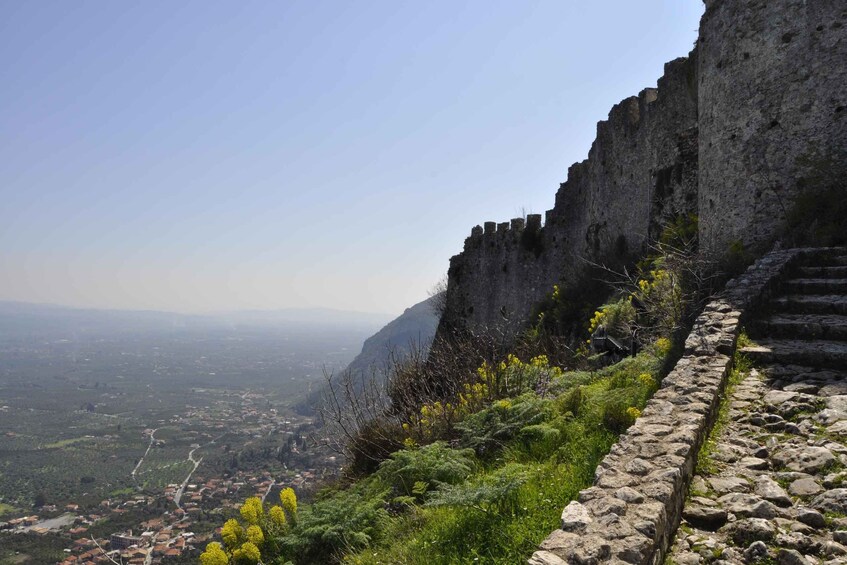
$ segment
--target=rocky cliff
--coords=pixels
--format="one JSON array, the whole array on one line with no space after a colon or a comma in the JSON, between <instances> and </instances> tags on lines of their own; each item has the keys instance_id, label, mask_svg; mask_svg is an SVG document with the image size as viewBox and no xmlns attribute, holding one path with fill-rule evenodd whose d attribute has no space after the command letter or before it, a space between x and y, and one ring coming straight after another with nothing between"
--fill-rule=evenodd
<instances>
[{"instance_id":1,"label":"rocky cliff","mask_svg":"<svg viewBox=\"0 0 847 565\"><path fill-rule=\"evenodd\" d=\"M699 215L701 248L720 257L733 245L756 251L769 247L777 236L783 218L800 190L800 157L813 151L831 154L847 151L847 122L843 111L847 101L847 7L842 0L801 1L709 0L702 20L697 46L688 57L669 62L656 88L648 88L612 107L608 120L598 123L597 136L585 161L571 166L555 197L555 206L542 217L538 215L474 227L462 253L453 257L449 267L447 305L440 332L450 328L500 328L512 333L525 325L535 304L555 285L575 281L590 261L618 266L642 255L650 238L656 236L662 224L678 214L693 213Z\"/></svg>"}]
</instances>

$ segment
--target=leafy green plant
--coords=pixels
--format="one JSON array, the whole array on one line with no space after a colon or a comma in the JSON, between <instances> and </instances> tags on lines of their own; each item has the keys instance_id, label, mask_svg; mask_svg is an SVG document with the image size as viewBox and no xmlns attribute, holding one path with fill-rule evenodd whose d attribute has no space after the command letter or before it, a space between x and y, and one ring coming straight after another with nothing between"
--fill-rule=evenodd
<instances>
[{"instance_id":1,"label":"leafy green plant","mask_svg":"<svg viewBox=\"0 0 847 565\"><path fill-rule=\"evenodd\" d=\"M581 386L575 386L563 395L559 401L560 408L564 412L569 413L574 416L579 416L586 400L585 395Z\"/></svg>"},{"instance_id":2,"label":"leafy green plant","mask_svg":"<svg viewBox=\"0 0 847 565\"><path fill-rule=\"evenodd\" d=\"M429 488L417 496L424 496L427 502L421 507L407 497L403 511L393 516L383 537L388 543L372 545L344 558L352 565L375 565L379 563L445 564L474 561L501 563L522 562L556 522L561 508L583 488L591 484L596 465L617 439L617 433L602 422L608 406L623 402L623 417L633 420L657 385L660 364L653 347L636 356L594 372L568 372L554 379L544 399L532 392L491 402L483 409L464 418L455 428L461 432L459 443L464 447L475 447L485 456L468 479L455 484ZM577 406L576 415L566 406Z\"/></svg>"},{"instance_id":3,"label":"leafy green plant","mask_svg":"<svg viewBox=\"0 0 847 565\"><path fill-rule=\"evenodd\" d=\"M603 412L603 425L611 431L618 434L622 433L632 425L640 414L639 408L628 406L626 402L615 402L606 406Z\"/></svg>"},{"instance_id":4,"label":"leafy green plant","mask_svg":"<svg viewBox=\"0 0 847 565\"><path fill-rule=\"evenodd\" d=\"M303 509L299 514L298 524L279 542L285 555L292 556L297 564L322 563L331 563L336 561L343 551L353 551L371 546L379 540L388 523L389 515L384 506L385 491L368 497L355 489L336 491L330 496Z\"/></svg>"},{"instance_id":5,"label":"leafy green plant","mask_svg":"<svg viewBox=\"0 0 847 565\"><path fill-rule=\"evenodd\" d=\"M443 484L456 484L466 479L474 470L476 466L471 449L450 449L445 442L437 442L417 449L406 449L395 452L390 458L381 464L376 476L390 485L401 495L413 496L422 501L428 491Z\"/></svg>"},{"instance_id":6,"label":"leafy green plant","mask_svg":"<svg viewBox=\"0 0 847 565\"><path fill-rule=\"evenodd\" d=\"M698 233L699 219L697 215L693 213L679 215L672 219L663 229L658 239L658 243L660 248L692 251L696 248L698 239Z\"/></svg>"},{"instance_id":7,"label":"leafy green plant","mask_svg":"<svg viewBox=\"0 0 847 565\"><path fill-rule=\"evenodd\" d=\"M474 450L480 457L492 455L502 448L519 434L525 427L541 424L552 417L552 401L536 397L530 394L513 400L506 399L495 402L488 408L475 413L467 417L464 421L457 425L457 430L461 431L461 444Z\"/></svg>"},{"instance_id":8,"label":"leafy green plant","mask_svg":"<svg viewBox=\"0 0 847 565\"><path fill-rule=\"evenodd\" d=\"M483 512L512 513L516 506L518 491L528 480L528 476L522 466L517 464L508 464L503 467L474 481L470 481L459 485L446 485L441 487L427 503L430 507L445 506L456 506L470 508Z\"/></svg>"},{"instance_id":9,"label":"leafy green plant","mask_svg":"<svg viewBox=\"0 0 847 565\"><path fill-rule=\"evenodd\" d=\"M454 437L454 430L461 430L461 422L469 416L480 411L492 401L522 394L531 391L544 395L552 381L562 376L562 369L551 365L546 355L537 356L525 363L513 354L508 354L504 360L497 364L491 364L486 361L476 369L474 378L465 384L454 398L445 401L439 400L428 402L421 406L419 412L410 414L403 428L412 440L429 441Z\"/></svg>"},{"instance_id":10,"label":"leafy green plant","mask_svg":"<svg viewBox=\"0 0 847 565\"><path fill-rule=\"evenodd\" d=\"M567 284L555 285L550 293L539 302L534 309L531 318L535 323L525 337L532 339L548 346L557 337L563 337L572 346L585 339L585 321L591 317L596 308L606 300L613 291L610 285L599 283L606 276L602 269L591 268L585 270L578 278Z\"/></svg>"},{"instance_id":11,"label":"leafy green plant","mask_svg":"<svg viewBox=\"0 0 847 565\"><path fill-rule=\"evenodd\" d=\"M626 338L631 335L637 319L637 313L635 308L632 303L632 296L628 296L602 306L596 311L589 323L588 333L593 334L601 324L605 327L607 333L615 337Z\"/></svg>"}]
</instances>

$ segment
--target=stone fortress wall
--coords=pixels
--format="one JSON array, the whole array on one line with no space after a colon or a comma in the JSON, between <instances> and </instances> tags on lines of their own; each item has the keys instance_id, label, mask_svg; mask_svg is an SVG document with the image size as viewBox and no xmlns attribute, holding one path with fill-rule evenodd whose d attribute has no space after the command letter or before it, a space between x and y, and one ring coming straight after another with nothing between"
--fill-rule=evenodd
<instances>
[{"instance_id":1,"label":"stone fortress wall","mask_svg":"<svg viewBox=\"0 0 847 565\"><path fill-rule=\"evenodd\" d=\"M585 161L571 166L542 225L538 215L473 229L461 252L450 260L446 309L439 330L497 328L513 332L525 326L533 308L555 285L574 281L590 261L615 267L640 254L666 221L682 213L696 213L699 217L701 248L720 256L735 242L759 252L771 245L787 209L799 190L797 158L813 148L836 154L847 152L847 5L841 0L707 0L697 45L689 56L669 62L657 85L612 107L608 120L598 123L597 136Z\"/></svg>"},{"instance_id":2,"label":"stone fortress wall","mask_svg":"<svg viewBox=\"0 0 847 565\"><path fill-rule=\"evenodd\" d=\"M719 252L735 241L742 241L746 247L759 253L768 250L776 227L799 191L797 158L816 150L819 154L847 155L847 2L840 0L707 0L698 40L699 154L699 194L700 240L708 250Z\"/></svg>"}]
</instances>

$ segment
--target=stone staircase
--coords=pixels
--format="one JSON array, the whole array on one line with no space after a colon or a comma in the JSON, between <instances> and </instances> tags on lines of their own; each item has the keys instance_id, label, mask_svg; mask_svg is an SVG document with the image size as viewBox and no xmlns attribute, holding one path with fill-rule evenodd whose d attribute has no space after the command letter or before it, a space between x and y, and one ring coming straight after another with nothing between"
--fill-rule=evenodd
<instances>
[{"instance_id":1,"label":"stone staircase","mask_svg":"<svg viewBox=\"0 0 847 565\"><path fill-rule=\"evenodd\" d=\"M847 564L847 352L847 249L810 254L780 284L778 292L747 325L753 343L740 349L755 367L729 392L728 421L713 432L710 460L694 478L669 558L678 565L708 563Z\"/></svg>"},{"instance_id":2,"label":"stone staircase","mask_svg":"<svg viewBox=\"0 0 847 565\"><path fill-rule=\"evenodd\" d=\"M807 259L808 264L796 268L795 276L782 283L782 295L771 300L766 313L751 326L750 333L757 345L744 348L743 353L759 365L794 365L847 370L847 255L833 254L821 254Z\"/></svg>"}]
</instances>

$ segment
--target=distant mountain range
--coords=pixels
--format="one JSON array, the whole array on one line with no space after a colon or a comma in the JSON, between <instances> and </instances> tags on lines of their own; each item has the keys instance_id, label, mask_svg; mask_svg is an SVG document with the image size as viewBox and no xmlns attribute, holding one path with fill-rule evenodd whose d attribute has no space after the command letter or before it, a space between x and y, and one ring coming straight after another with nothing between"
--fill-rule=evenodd
<instances>
[{"instance_id":1,"label":"distant mountain range","mask_svg":"<svg viewBox=\"0 0 847 565\"><path fill-rule=\"evenodd\" d=\"M389 314L355 312L329 309L325 308L233 311L204 314L186 314L171 312L147 310L114 310L77 308L55 305L5 301L0 301L0 338L36 336L56 336L70 333L92 335L119 333L148 332L211 329L281 327L315 330L322 327L352 329L368 332L381 326L392 318Z\"/></svg>"}]
</instances>

